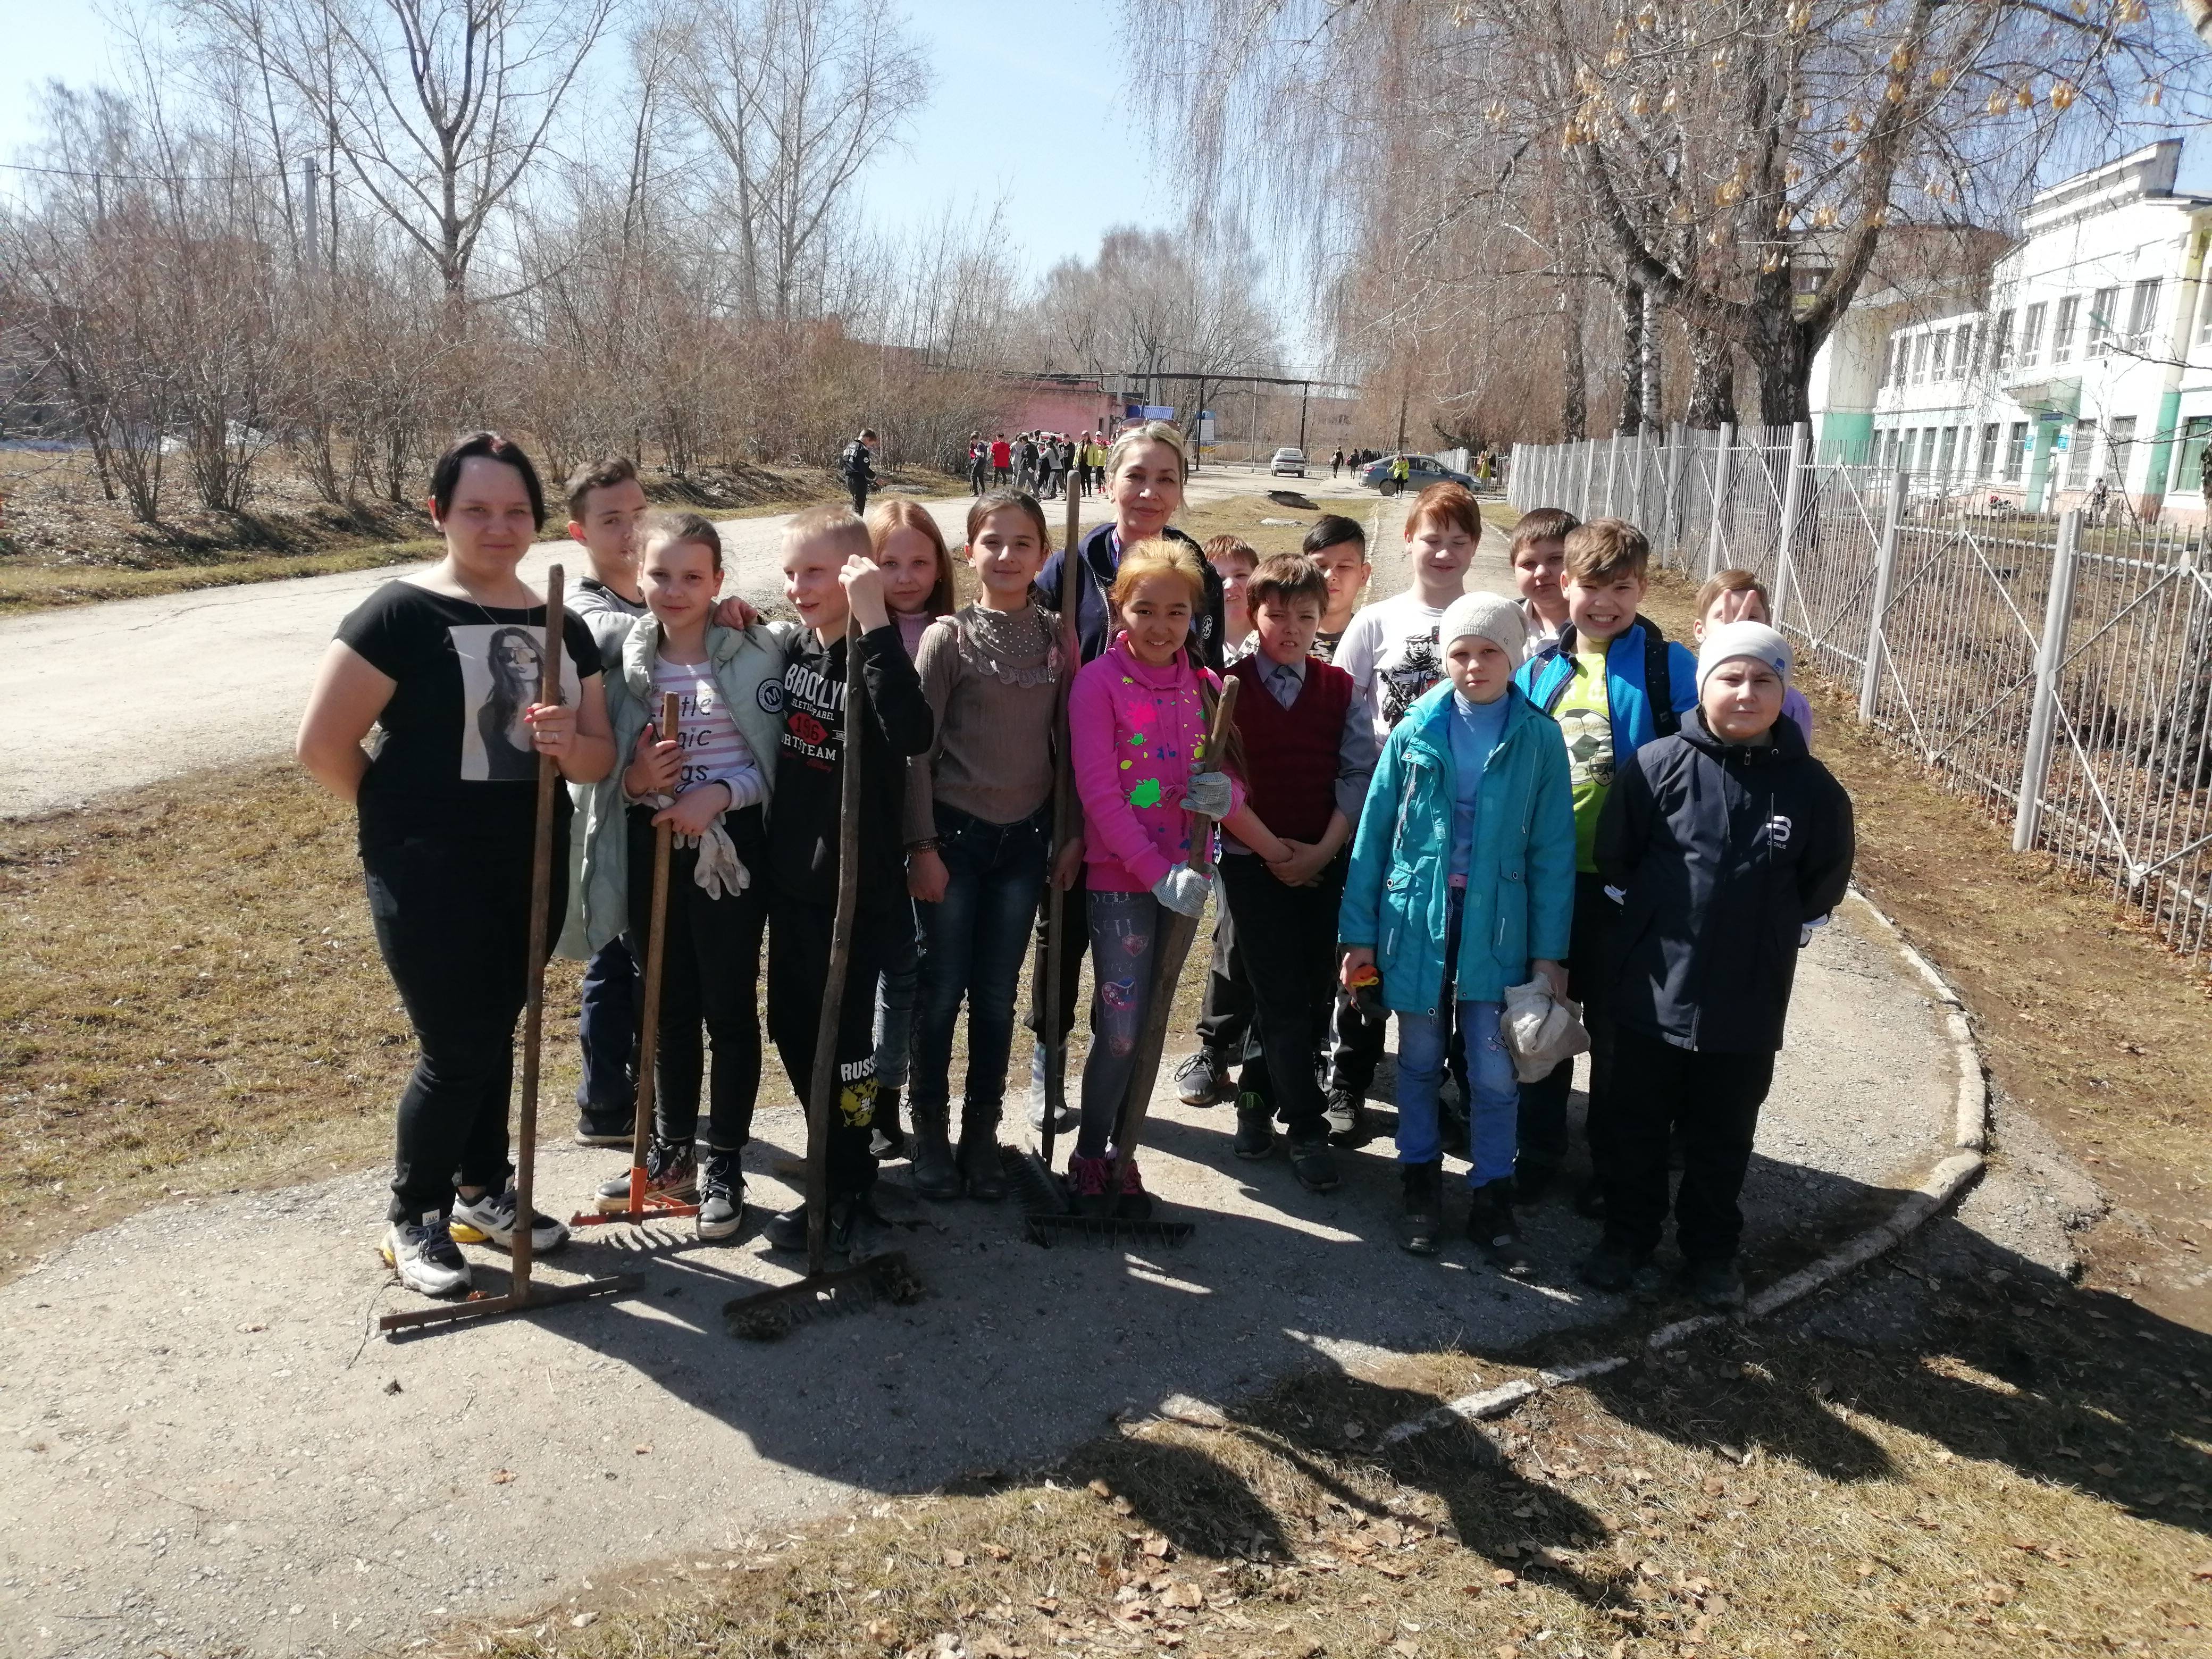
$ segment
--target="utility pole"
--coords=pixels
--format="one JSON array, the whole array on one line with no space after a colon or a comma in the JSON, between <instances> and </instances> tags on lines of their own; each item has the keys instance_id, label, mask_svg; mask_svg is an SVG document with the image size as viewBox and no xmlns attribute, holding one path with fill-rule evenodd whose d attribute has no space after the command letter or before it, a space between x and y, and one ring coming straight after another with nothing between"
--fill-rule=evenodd
<instances>
[{"instance_id":1,"label":"utility pole","mask_svg":"<svg viewBox=\"0 0 2212 1659\"><path fill-rule=\"evenodd\" d=\"M302 163L302 190L305 201L304 224L305 262L309 270L317 267L320 262L319 216L319 191L317 161L311 156Z\"/></svg>"},{"instance_id":2,"label":"utility pole","mask_svg":"<svg viewBox=\"0 0 2212 1659\"><path fill-rule=\"evenodd\" d=\"M1301 453L1304 453L1307 434L1307 416L1308 402L1310 388L1310 382L1301 382L1300 423L1299 428L1299 447Z\"/></svg>"},{"instance_id":3,"label":"utility pole","mask_svg":"<svg viewBox=\"0 0 2212 1659\"><path fill-rule=\"evenodd\" d=\"M1401 454L1405 453L1407 414L1409 398L1409 390L1401 380L1401 398L1397 434L1396 452Z\"/></svg>"}]
</instances>

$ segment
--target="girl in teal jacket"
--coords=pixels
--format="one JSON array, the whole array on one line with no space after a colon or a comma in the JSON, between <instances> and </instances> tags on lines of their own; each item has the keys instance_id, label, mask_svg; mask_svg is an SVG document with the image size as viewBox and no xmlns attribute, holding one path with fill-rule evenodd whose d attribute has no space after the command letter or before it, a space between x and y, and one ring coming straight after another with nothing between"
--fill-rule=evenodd
<instances>
[{"instance_id":1,"label":"girl in teal jacket","mask_svg":"<svg viewBox=\"0 0 2212 1659\"><path fill-rule=\"evenodd\" d=\"M1525 649L1525 626L1510 599L1474 592L1449 607L1438 631L1449 677L1419 700L1390 734L1375 773L1355 838L1339 927L1346 987L1358 991L1379 969L1381 1004L1399 1015L1398 1148L1407 1202L1401 1243L1417 1254L1434 1253L1442 1224L1442 1168L1436 1103L1453 1009L1467 1043L1471 1091L1468 1232L1494 1264L1511 1271L1524 1263L1511 1206L1518 1095L1516 1076L1499 1031L1504 989L1540 972L1563 996L1573 898L1576 841L1566 753L1555 722L1511 682Z\"/></svg>"}]
</instances>

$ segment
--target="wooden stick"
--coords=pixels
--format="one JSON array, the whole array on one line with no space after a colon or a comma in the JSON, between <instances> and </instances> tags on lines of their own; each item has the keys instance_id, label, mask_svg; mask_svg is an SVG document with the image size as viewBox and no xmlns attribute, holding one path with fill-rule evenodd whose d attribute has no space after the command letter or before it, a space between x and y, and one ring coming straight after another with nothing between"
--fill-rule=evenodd
<instances>
[{"instance_id":1,"label":"wooden stick","mask_svg":"<svg viewBox=\"0 0 2212 1659\"><path fill-rule=\"evenodd\" d=\"M1197 930L1199 919L1163 908L1164 917L1155 948L1149 999L1127 1091L1116 1117L1115 1164L1107 1190L1117 1201L1127 1165L1141 1138L1164 1049L1166 1028L1171 1015L1174 991ZM1227 678L1209 724L1205 753L1196 771L1218 771L1233 722L1239 679ZM1211 874L1212 821L1198 814L1186 814L1190 845L1188 866L1201 876Z\"/></svg>"},{"instance_id":2,"label":"wooden stick","mask_svg":"<svg viewBox=\"0 0 2212 1659\"><path fill-rule=\"evenodd\" d=\"M806 1194L809 1277L822 1275L827 1265L828 1132L839 1085L836 1043L848 975L857 897L860 808L862 726L865 714L865 693L860 669L860 631L856 621L848 620L847 629L846 695L842 716L843 744L839 835L839 865L830 950L819 1021L809 1103Z\"/></svg>"},{"instance_id":3,"label":"wooden stick","mask_svg":"<svg viewBox=\"0 0 2212 1659\"><path fill-rule=\"evenodd\" d=\"M661 1000L673 825L664 822L655 826L650 919L644 969L629 1211L635 1214L643 1210L647 1142L653 1115L658 1040L657 1024ZM679 697L671 691L663 695L658 740L674 743L678 737Z\"/></svg>"},{"instance_id":4,"label":"wooden stick","mask_svg":"<svg viewBox=\"0 0 2212 1659\"><path fill-rule=\"evenodd\" d=\"M1066 1060L1073 1011L1061 1008L1066 943L1066 893L1051 878L1062 852L1081 831L1081 817L1073 781L1068 703L1081 653L1078 620L1081 574L1078 567L1080 532L1080 497L1073 491L1068 495L1060 597L1061 680L1057 692L1055 721L1056 762L1054 800L1054 828L1045 896L1046 922L1039 997L1041 1037L1045 1048L1044 1112L1040 1154L1048 1171L1053 1164L1057 1119L1066 1102Z\"/></svg>"},{"instance_id":5,"label":"wooden stick","mask_svg":"<svg viewBox=\"0 0 2212 1659\"><path fill-rule=\"evenodd\" d=\"M516 1213L510 1246L513 1297L527 1299L533 1258L534 1162L548 939L556 793L560 782L556 757L541 751L538 759L528 933L528 959L520 1095L519 1099L515 1183ZM561 668L565 652L564 568L556 563L548 572L544 642L541 665L540 704L558 705L562 702Z\"/></svg>"}]
</instances>

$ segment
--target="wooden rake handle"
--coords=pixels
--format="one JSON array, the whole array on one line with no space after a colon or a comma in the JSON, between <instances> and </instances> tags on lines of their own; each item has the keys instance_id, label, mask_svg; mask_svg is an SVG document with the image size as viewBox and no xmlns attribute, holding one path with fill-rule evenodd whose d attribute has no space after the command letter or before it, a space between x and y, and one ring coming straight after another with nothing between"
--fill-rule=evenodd
<instances>
[{"instance_id":1,"label":"wooden rake handle","mask_svg":"<svg viewBox=\"0 0 2212 1659\"><path fill-rule=\"evenodd\" d=\"M530 899L526 994L516 1153L516 1215L510 1248L513 1296L527 1294L533 1258L534 1158L543 1028L544 989L548 945L555 799L560 775L556 757L541 751L538 757ZM541 664L540 704L556 705L562 702L561 677L565 619L563 567L556 563L548 571L545 629Z\"/></svg>"},{"instance_id":2,"label":"wooden rake handle","mask_svg":"<svg viewBox=\"0 0 2212 1659\"><path fill-rule=\"evenodd\" d=\"M673 832L671 823L655 825L649 931L645 945L631 1176L631 1209L641 1208L648 1137L653 1113L658 1019L663 986L665 925ZM680 699L672 692L663 695L657 740L675 743L678 737Z\"/></svg>"}]
</instances>

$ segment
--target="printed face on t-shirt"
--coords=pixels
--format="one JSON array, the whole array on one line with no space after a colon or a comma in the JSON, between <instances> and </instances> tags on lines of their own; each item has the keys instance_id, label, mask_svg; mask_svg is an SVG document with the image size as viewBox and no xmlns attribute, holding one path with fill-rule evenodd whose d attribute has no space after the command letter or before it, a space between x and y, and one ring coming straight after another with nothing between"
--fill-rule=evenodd
<instances>
[{"instance_id":1,"label":"printed face on t-shirt","mask_svg":"<svg viewBox=\"0 0 2212 1659\"><path fill-rule=\"evenodd\" d=\"M1403 641L1394 659L1377 665L1381 685L1381 713L1386 726L1394 726L1443 673L1445 668L1437 645L1437 628L1431 624L1425 633L1411 634Z\"/></svg>"},{"instance_id":2,"label":"printed face on t-shirt","mask_svg":"<svg viewBox=\"0 0 2212 1659\"><path fill-rule=\"evenodd\" d=\"M537 757L525 711L538 699L543 667L543 632L514 623L453 623L447 631L461 672L463 720L459 776L463 781L528 781L537 775ZM580 684L573 659L563 650L560 669L563 702L572 707L580 699Z\"/></svg>"}]
</instances>

